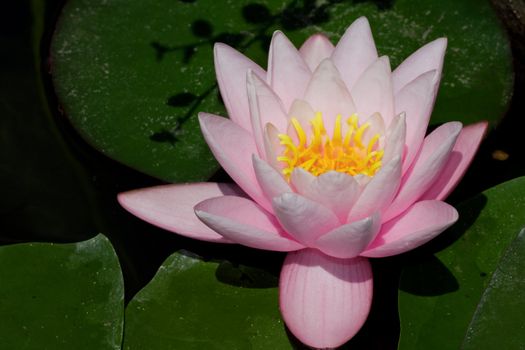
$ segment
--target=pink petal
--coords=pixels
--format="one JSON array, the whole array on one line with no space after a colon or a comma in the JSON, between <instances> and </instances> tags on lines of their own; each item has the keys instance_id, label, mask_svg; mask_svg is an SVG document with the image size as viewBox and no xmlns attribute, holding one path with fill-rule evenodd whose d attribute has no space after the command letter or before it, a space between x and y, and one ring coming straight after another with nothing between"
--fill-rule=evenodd
<instances>
[{"instance_id":1,"label":"pink petal","mask_svg":"<svg viewBox=\"0 0 525 350\"><path fill-rule=\"evenodd\" d=\"M374 242L360 255L370 257L385 257L400 254L418 247L427 242L436 236L454 223L459 218L456 209L445 202L430 200L428 201L421 201L416 203L401 215L383 225L380 232Z\"/></svg>"},{"instance_id":2,"label":"pink petal","mask_svg":"<svg viewBox=\"0 0 525 350\"><path fill-rule=\"evenodd\" d=\"M338 216L340 220L344 222L351 208L357 199L360 193L360 187L353 177L343 173L332 171L328 172L316 177L311 174L307 171L301 168L297 168L292 172L291 179L291 183L299 194L316 202L320 203L330 209Z\"/></svg>"},{"instance_id":3,"label":"pink petal","mask_svg":"<svg viewBox=\"0 0 525 350\"><path fill-rule=\"evenodd\" d=\"M366 69L364 73L359 78L351 90L351 95L355 103L360 120L363 121L376 112L382 116L386 125L389 125L394 115L394 103L390 64L387 56L383 56L378 59Z\"/></svg>"},{"instance_id":4,"label":"pink petal","mask_svg":"<svg viewBox=\"0 0 525 350\"><path fill-rule=\"evenodd\" d=\"M337 115L341 115L346 118L357 111L351 96L344 83L341 79L336 67L330 59L324 59L313 74L312 78L305 92L304 98L316 112L321 112L325 123L326 131L330 136L333 132L334 125Z\"/></svg>"},{"instance_id":5,"label":"pink petal","mask_svg":"<svg viewBox=\"0 0 525 350\"><path fill-rule=\"evenodd\" d=\"M293 101L288 114L290 120L293 118L297 120L302 127L308 139L312 133L311 126L311 122L315 117L315 112L309 104L309 103L301 99L297 99ZM289 123L286 133L291 136L296 144L299 142L295 129L291 123Z\"/></svg>"},{"instance_id":6,"label":"pink petal","mask_svg":"<svg viewBox=\"0 0 525 350\"><path fill-rule=\"evenodd\" d=\"M382 212L386 209L393 199L399 188L401 177L401 157L396 155L389 163L385 164L375 176L371 179L362 192L349 214L346 222L352 222L369 216L375 212Z\"/></svg>"},{"instance_id":7,"label":"pink petal","mask_svg":"<svg viewBox=\"0 0 525 350\"><path fill-rule=\"evenodd\" d=\"M382 137L385 133L385 123L381 115L378 112L374 113L366 119L365 118L365 123L368 123L370 125L365 131L362 136L362 140L365 145L369 143L372 138L378 133Z\"/></svg>"},{"instance_id":8,"label":"pink petal","mask_svg":"<svg viewBox=\"0 0 525 350\"><path fill-rule=\"evenodd\" d=\"M230 242L203 224L195 215L193 207L198 203L208 198L229 195L243 196L242 190L233 184L211 183L193 183L195 184L173 185L166 185L147 188L121 193L118 196L119 203L128 211L134 215L147 222L162 228L191 238L215 242L227 243Z\"/></svg>"},{"instance_id":9,"label":"pink petal","mask_svg":"<svg viewBox=\"0 0 525 350\"><path fill-rule=\"evenodd\" d=\"M377 213L364 219L341 226L327 233L319 238L316 243L316 247L326 254L335 257L344 259L358 256L375 238L381 227L381 221L379 213Z\"/></svg>"},{"instance_id":10,"label":"pink petal","mask_svg":"<svg viewBox=\"0 0 525 350\"><path fill-rule=\"evenodd\" d=\"M249 132L243 129L228 119L210 114L204 113L199 113L199 119L202 133L212 152L217 160L225 170L240 187L258 203L268 210L272 211L270 203L264 195L257 181L252 164L252 155L257 153L257 149L253 139Z\"/></svg>"},{"instance_id":11,"label":"pink petal","mask_svg":"<svg viewBox=\"0 0 525 350\"><path fill-rule=\"evenodd\" d=\"M429 71L436 71L438 77L440 77L442 69L447 42L447 38L440 38L427 44L416 51L397 67L392 74L394 94L398 93L402 88L422 74Z\"/></svg>"},{"instance_id":12,"label":"pink petal","mask_svg":"<svg viewBox=\"0 0 525 350\"><path fill-rule=\"evenodd\" d=\"M318 203L301 196L294 193L285 193L280 196L273 199L273 205L275 214L284 228L290 234L297 240L307 246L311 246L316 239L323 234L340 225L339 221L335 215L327 208Z\"/></svg>"},{"instance_id":13,"label":"pink petal","mask_svg":"<svg viewBox=\"0 0 525 350\"><path fill-rule=\"evenodd\" d=\"M393 218L405 210L424 193L426 192L439 175L446 163L462 127L461 123L457 122L449 122L439 127L426 137L420 152L413 165L404 176L398 194L382 218L387 221Z\"/></svg>"},{"instance_id":14,"label":"pink petal","mask_svg":"<svg viewBox=\"0 0 525 350\"><path fill-rule=\"evenodd\" d=\"M271 123L281 130L285 130L287 125L287 116L281 101L279 98L265 82L250 70L247 75L247 85L249 105L254 138L260 155L264 158L265 154L264 143L263 128L267 123Z\"/></svg>"},{"instance_id":15,"label":"pink petal","mask_svg":"<svg viewBox=\"0 0 525 350\"><path fill-rule=\"evenodd\" d=\"M299 52L310 69L312 71L314 71L323 59L330 57L334 49L333 45L327 37L321 34L314 34L307 39L300 48Z\"/></svg>"},{"instance_id":16,"label":"pink petal","mask_svg":"<svg viewBox=\"0 0 525 350\"><path fill-rule=\"evenodd\" d=\"M280 307L283 318L290 331L303 343L314 348L336 348L349 340L357 333L364 323L368 315L371 305L373 288L372 271L368 260L360 257L349 259L339 259L328 256L314 249L306 249L297 252L289 253L286 258L281 272L279 289L280 297Z\"/></svg>"},{"instance_id":17,"label":"pink petal","mask_svg":"<svg viewBox=\"0 0 525 350\"><path fill-rule=\"evenodd\" d=\"M273 36L270 46L268 65L268 72L267 81L283 102L285 109L288 110L294 99L302 97L305 89L311 76L310 70L297 50L294 46L282 32L276 31Z\"/></svg>"},{"instance_id":18,"label":"pink petal","mask_svg":"<svg viewBox=\"0 0 525 350\"><path fill-rule=\"evenodd\" d=\"M224 237L231 241L255 248L268 250L281 251L290 251L305 248L288 236L281 228L275 217L254 202L246 198L231 196L223 196L205 200L195 206L195 213L204 223Z\"/></svg>"},{"instance_id":19,"label":"pink petal","mask_svg":"<svg viewBox=\"0 0 525 350\"><path fill-rule=\"evenodd\" d=\"M385 140L384 154L382 160L385 164L389 162L393 157L398 156L403 156L405 147L406 131L406 121L405 114L401 113L395 117L387 130Z\"/></svg>"},{"instance_id":20,"label":"pink petal","mask_svg":"<svg viewBox=\"0 0 525 350\"><path fill-rule=\"evenodd\" d=\"M352 23L338 43L332 55L332 59L339 71L348 89L352 89L355 83L361 75L377 58L377 52L368 20L364 17L360 17Z\"/></svg>"},{"instance_id":21,"label":"pink petal","mask_svg":"<svg viewBox=\"0 0 525 350\"><path fill-rule=\"evenodd\" d=\"M253 158L253 166L255 171L256 177L264 193L269 200L282 194L288 192L292 192L292 190L288 184L288 183L279 172L263 160L254 155Z\"/></svg>"},{"instance_id":22,"label":"pink petal","mask_svg":"<svg viewBox=\"0 0 525 350\"><path fill-rule=\"evenodd\" d=\"M424 195L419 200L432 200L430 199L442 200L446 198L454 189L459 181L464 175L477 151L488 126L488 122L480 122L475 124L469 125L463 128L460 133L447 163L436 181Z\"/></svg>"},{"instance_id":23,"label":"pink petal","mask_svg":"<svg viewBox=\"0 0 525 350\"><path fill-rule=\"evenodd\" d=\"M261 67L234 49L227 45L218 42L214 47L214 55L215 69L222 98L225 104L230 119L243 128L251 133L251 126L246 87L246 74L248 70L251 70L262 78L266 78L266 73Z\"/></svg>"},{"instance_id":24,"label":"pink petal","mask_svg":"<svg viewBox=\"0 0 525 350\"><path fill-rule=\"evenodd\" d=\"M395 97L395 114L405 113L406 117L406 139L407 151L403 165L403 174L409 168L418 152L425 135L434 103L435 94L438 87L439 81L436 71L429 71L419 76L414 80L405 86Z\"/></svg>"},{"instance_id":25,"label":"pink petal","mask_svg":"<svg viewBox=\"0 0 525 350\"><path fill-rule=\"evenodd\" d=\"M284 165L276 158L281 155L284 151L284 147L280 143L278 136L279 132L275 126L270 123L266 123L263 136L264 138L264 144L267 162L275 169L280 172Z\"/></svg>"},{"instance_id":26,"label":"pink petal","mask_svg":"<svg viewBox=\"0 0 525 350\"><path fill-rule=\"evenodd\" d=\"M288 113L288 119L294 118L298 120L303 126L305 132L307 132L310 126L310 122L315 116L315 112L312 107L307 101L301 99L297 99L293 101L293 102Z\"/></svg>"}]
</instances>

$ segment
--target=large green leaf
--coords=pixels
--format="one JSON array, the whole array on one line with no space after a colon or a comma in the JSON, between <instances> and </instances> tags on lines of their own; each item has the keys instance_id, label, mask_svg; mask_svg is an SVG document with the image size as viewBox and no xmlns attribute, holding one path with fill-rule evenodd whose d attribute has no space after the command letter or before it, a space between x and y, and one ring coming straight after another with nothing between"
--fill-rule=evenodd
<instances>
[{"instance_id":1,"label":"large green leaf","mask_svg":"<svg viewBox=\"0 0 525 350\"><path fill-rule=\"evenodd\" d=\"M151 283L136 295L126 308L126 317L124 349L128 350L137 349L161 350L178 349L285 349L290 347L283 323L279 315L276 277L263 270L241 265L235 266L226 261L221 263L207 262L176 252L165 261Z\"/></svg>"},{"instance_id":2,"label":"large green leaf","mask_svg":"<svg viewBox=\"0 0 525 350\"><path fill-rule=\"evenodd\" d=\"M123 280L117 257L109 241L101 234L90 240L74 244L54 244L36 243L7 246L0 248L0 337L2 349L88 349L119 349L122 341L124 292Z\"/></svg>"},{"instance_id":3,"label":"large green leaf","mask_svg":"<svg viewBox=\"0 0 525 350\"><path fill-rule=\"evenodd\" d=\"M434 245L443 248L451 242L454 242L431 257L412 261L403 273L400 285L399 306L401 325L399 348L404 350L413 349L522 349L525 342L525 324L522 317L525 312L525 246L524 240L525 214L525 178L521 177L491 189L459 206L460 221Z\"/></svg>"},{"instance_id":4,"label":"large green leaf","mask_svg":"<svg viewBox=\"0 0 525 350\"><path fill-rule=\"evenodd\" d=\"M394 66L423 44L441 36L450 38L442 86L433 118L434 124L456 119L468 123L480 120L497 120L505 109L511 93L512 81L510 50L506 37L487 1L473 0L371 0L307 2L268 0L255 3L247 0L226 3L212 0L187 1L161 0L146 2L139 0L70 0L65 7L52 44L52 66L56 89L66 112L76 127L87 140L102 152L144 172L170 181L194 181L207 178L217 167L200 133L196 116L198 111L225 114L216 90L212 48L215 41L227 42L265 67L269 39L273 30L280 28L298 45L308 36L317 31L326 32L335 43L349 24L359 16L365 15L370 19L380 54L389 55Z\"/></svg>"}]
</instances>

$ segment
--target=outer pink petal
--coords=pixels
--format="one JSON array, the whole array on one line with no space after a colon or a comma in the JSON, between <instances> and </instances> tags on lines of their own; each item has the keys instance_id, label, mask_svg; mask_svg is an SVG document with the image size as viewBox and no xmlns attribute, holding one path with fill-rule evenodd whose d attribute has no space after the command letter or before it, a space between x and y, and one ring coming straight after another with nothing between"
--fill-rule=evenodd
<instances>
[{"instance_id":1,"label":"outer pink petal","mask_svg":"<svg viewBox=\"0 0 525 350\"><path fill-rule=\"evenodd\" d=\"M360 257L349 259L339 259L328 256L314 249L307 249L296 252L289 253L286 258L280 276L280 308L285 322L292 333L303 343L315 348L336 348L351 339L360 329L368 316L371 304L373 288L372 271L368 260Z\"/></svg>"},{"instance_id":2,"label":"outer pink petal","mask_svg":"<svg viewBox=\"0 0 525 350\"><path fill-rule=\"evenodd\" d=\"M408 169L416 156L423 141L427 128L434 103L434 97L438 87L439 81L436 71L430 71L421 75L404 87L395 97L395 114L405 113L406 117L406 139L407 151L403 165L403 173Z\"/></svg>"},{"instance_id":3,"label":"outer pink petal","mask_svg":"<svg viewBox=\"0 0 525 350\"><path fill-rule=\"evenodd\" d=\"M478 149L482 139L488 127L488 122L481 122L475 124L469 125L463 128L460 133L447 163L436 182L429 189L419 200L432 200L430 199L442 200L446 198L454 189L459 181L465 173Z\"/></svg>"},{"instance_id":4,"label":"outer pink petal","mask_svg":"<svg viewBox=\"0 0 525 350\"><path fill-rule=\"evenodd\" d=\"M253 129L253 133L257 146L260 155L264 158L265 154L263 128L267 123L271 123L276 126L279 130L285 130L287 125L287 115L280 99L265 82L250 70L247 75L247 84L248 96L251 118L251 124Z\"/></svg>"},{"instance_id":5,"label":"outer pink petal","mask_svg":"<svg viewBox=\"0 0 525 350\"><path fill-rule=\"evenodd\" d=\"M330 59L324 59L313 74L312 78L305 92L304 99L308 102L315 112L322 112L323 118L325 123L326 131L330 136L333 132L334 124L337 114L341 114L344 119L357 111L351 96L344 83L341 79L336 67Z\"/></svg>"},{"instance_id":6,"label":"outer pink petal","mask_svg":"<svg viewBox=\"0 0 525 350\"><path fill-rule=\"evenodd\" d=\"M386 209L393 199L399 188L401 180L401 157L398 155L392 159L389 163L385 164L381 169L370 181L366 186L348 216L347 222L351 222L362 219L369 216L375 212L381 212Z\"/></svg>"},{"instance_id":7,"label":"outer pink petal","mask_svg":"<svg viewBox=\"0 0 525 350\"><path fill-rule=\"evenodd\" d=\"M348 28L336 47L332 55L332 59L339 71L348 89L352 89L355 83L361 75L377 58L377 52L368 20L364 17L360 17Z\"/></svg>"},{"instance_id":8,"label":"outer pink petal","mask_svg":"<svg viewBox=\"0 0 525 350\"><path fill-rule=\"evenodd\" d=\"M334 49L334 46L326 36L321 34L314 34L307 39L300 48L299 52L310 69L312 71L314 71L323 59L330 57Z\"/></svg>"},{"instance_id":9,"label":"outer pink petal","mask_svg":"<svg viewBox=\"0 0 525 350\"><path fill-rule=\"evenodd\" d=\"M193 207L198 203L208 198L226 195L243 195L242 190L233 184L207 183L193 183L195 184L173 185L165 185L125 192L118 195L118 201L126 210L143 220L164 229L178 233L191 238L215 242L227 243L227 240L205 225L195 216Z\"/></svg>"},{"instance_id":10,"label":"outer pink petal","mask_svg":"<svg viewBox=\"0 0 525 350\"><path fill-rule=\"evenodd\" d=\"M268 72L267 81L283 102L285 109L288 110L294 99L302 97L305 89L311 76L311 72L296 48L281 31L276 31L273 36L270 48L268 63Z\"/></svg>"},{"instance_id":11,"label":"outer pink petal","mask_svg":"<svg viewBox=\"0 0 525 350\"><path fill-rule=\"evenodd\" d=\"M261 249L279 251L290 251L304 248L303 246L289 237L282 229L274 216L267 212L261 207L254 202L246 198L231 196L223 196L205 200L195 206L195 214L207 225L229 240L251 247Z\"/></svg>"},{"instance_id":12,"label":"outer pink petal","mask_svg":"<svg viewBox=\"0 0 525 350\"><path fill-rule=\"evenodd\" d=\"M225 118L205 113L199 113L199 119L202 133L212 152L217 160L225 170L240 187L258 203L268 210L272 210L270 203L266 198L257 182L252 163L252 155L257 153L257 149L253 137L248 132L229 120Z\"/></svg>"},{"instance_id":13,"label":"outer pink petal","mask_svg":"<svg viewBox=\"0 0 525 350\"><path fill-rule=\"evenodd\" d=\"M288 192L292 192L292 190L287 182L280 173L266 162L254 155L253 158L253 166L255 171L256 177L264 193L269 200L282 194Z\"/></svg>"},{"instance_id":14,"label":"outer pink petal","mask_svg":"<svg viewBox=\"0 0 525 350\"><path fill-rule=\"evenodd\" d=\"M323 234L340 225L340 222L332 211L318 203L301 196L294 193L285 193L280 196L273 199L273 205L275 214L278 218L280 223L286 230L290 234L297 240L307 246L312 246L316 239Z\"/></svg>"},{"instance_id":15,"label":"outer pink petal","mask_svg":"<svg viewBox=\"0 0 525 350\"><path fill-rule=\"evenodd\" d=\"M458 214L455 208L444 202L431 200L416 203L401 215L390 221L384 224L379 234L372 244L360 255L370 257L383 257L400 254L418 247L427 242L436 236L454 223L458 218Z\"/></svg>"},{"instance_id":16,"label":"outer pink petal","mask_svg":"<svg viewBox=\"0 0 525 350\"><path fill-rule=\"evenodd\" d=\"M322 204L333 211L343 223L345 221L348 214L360 194L360 187L356 180L351 176L340 172L331 171L318 176L314 176L307 171L301 168L296 168L292 173L291 182L297 192L305 197Z\"/></svg>"},{"instance_id":17,"label":"outer pink petal","mask_svg":"<svg viewBox=\"0 0 525 350\"><path fill-rule=\"evenodd\" d=\"M393 83L394 93L398 92L405 86L420 75L434 69L439 77L441 74L447 42L447 38L440 38L427 44L416 51L396 68L393 73Z\"/></svg>"},{"instance_id":18,"label":"outer pink petal","mask_svg":"<svg viewBox=\"0 0 525 350\"><path fill-rule=\"evenodd\" d=\"M220 90L224 102L230 119L243 128L251 133L251 126L246 86L246 73L250 69L262 78L266 77L265 71L255 63L234 49L227 45L220 43L216 43L214 49L214 55L215 69Z\"/></svg>"},{"instance_id":19,"label":"outer pink petal","mask_svg":"<svg viewBox=\"0 0 525 350\"><path fill-rule=\"evenodd\" d=\"M386 125L389 125L394 115L394 103L390 65L388 57L383 56L370 65L360 77L351 90L351 94L356 106L358 115L361 121L365 120L377 111L383 118Z\"/></svg>"},{"instance_id":20,"label":"outer pink petal","mask_svg":"<svg viewBox=\"0 0 525 350\"><path fill-rule=\"evenodd\" d=\"M461 123L457 122L449 122L441 126L426 137L420 153L412 166L403 177L402 184L396 197L383 216L384 220L388 221L404 211L415 201L424 194L438 177L445 165L447 161L458 136L461 130Z\"/></svg>"},{"instance_id":21,"label":"outer pink petal","mask_svg":"<svg viewBox=\"0 0 525 350\"><path fill-rule=\"evenodd\" d=\"M375 238L381 227L381 219L379 213L378 213L364 219L341 226L327 233L319 238L316 243L316 247L326 254L335 257L343 259L357 257Z\"/></svg>"}]
</instances>

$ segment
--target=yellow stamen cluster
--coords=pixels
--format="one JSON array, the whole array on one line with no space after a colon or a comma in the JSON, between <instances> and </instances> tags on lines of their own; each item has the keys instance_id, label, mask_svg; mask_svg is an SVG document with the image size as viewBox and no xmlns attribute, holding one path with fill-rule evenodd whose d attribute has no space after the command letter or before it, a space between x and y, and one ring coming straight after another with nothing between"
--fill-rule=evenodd
<instances>
[{"instance_id":1,"label":"yellow stamen cluster","mask_svg":"<svg viewBox=\"0 0 525 350\"><path fill-rule=\"evenodd\" d=\"M383 151L378 149L379 134L374 135L365 146L363 142L363 134L370 124L359 125L357 115L353 115L347 119L348 128L343 138L341 116L337 116L335 123L333 135L331 139L327 136L322 115L319 111L314 119L310 121L312 132L309 140L303 128L297 119L292 118L291 123L297 136L298 144L294 143L292 136L285 134L278 134L280 142L285 148L281 156L276 159L286 164L281 173L288 179L295 168L300 167L317 176L330 171L336 171L346 173L352 176L362 174L373 176L380 169Z\"/></svg>"}]
</instances>

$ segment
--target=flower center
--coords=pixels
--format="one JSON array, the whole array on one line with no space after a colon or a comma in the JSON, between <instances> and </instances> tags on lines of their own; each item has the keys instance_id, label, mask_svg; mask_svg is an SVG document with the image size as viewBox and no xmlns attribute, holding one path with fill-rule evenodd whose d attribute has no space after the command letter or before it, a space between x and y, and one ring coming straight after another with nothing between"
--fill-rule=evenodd
<instances>
[{"instance_id":1,"label":"flower center","mask_svg":"<svg viewBox=\"0 0 525 350\"><path fill-rule=\"evenodd\" d=\"M381 162L384 151L378 149L379 134L375 134L367 143L363 145L363 134L370 126L369 122L359 126L357 114L353 114L347 120L348 127L343 138L341 115L337 116L335 123L333 135L331 139L327 136L321 112L317 112L314 118L310 121L312 133L309 140L303 128L297 119L292 118L291 123L297 136L298 144L287 134L279 134L280 143L285 147L284 152L276 159L285 163L282 173L288 180L296 167L300 167L308 171L313 175L318 176L329 171L334 171L346 173L352 176L362 174L369 176L374 176L381 166Z\"/></svg>"}]
</instances>

